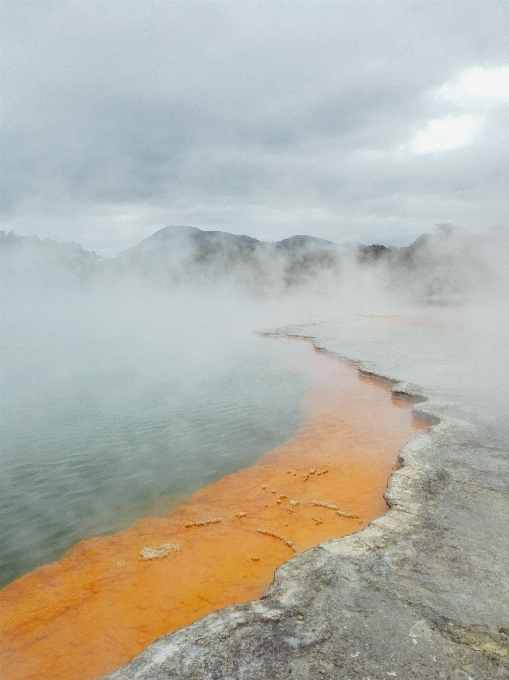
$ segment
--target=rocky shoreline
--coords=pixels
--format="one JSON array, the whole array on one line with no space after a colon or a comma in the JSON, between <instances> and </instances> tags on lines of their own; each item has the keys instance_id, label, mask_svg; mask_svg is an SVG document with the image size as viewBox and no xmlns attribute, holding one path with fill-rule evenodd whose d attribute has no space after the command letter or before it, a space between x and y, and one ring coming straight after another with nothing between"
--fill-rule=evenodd
<instances>
[{"instance_id":1,"label":"rocky shoreline","mask_svg":"<svg viewBox=\"0 0 509 680\"><path fill-rule=\"evenodd\" d=\"M266 678L379 680L383 678L460 678L475 680L509 678L509 542L506 537L509 517L509 458L506 435L492 426L460 419L449 404L428 396L420 387L394 379L375 366L356 362L361 373L392 383L394 396L414 401L413 414L432 423L429 432L413 439L401 450L398 461L400 468L390 476L385 496L390 510L359 533L324 543L293 558L277 569L274 581L261 600L220 610L155 642L145 652L104 679L112 680L159 680L175 678L182 680L245 680ZM332 352L328 345L302 330L287 329L274 334L308 338L319 350Z\"/></svg>"}]
</instances>

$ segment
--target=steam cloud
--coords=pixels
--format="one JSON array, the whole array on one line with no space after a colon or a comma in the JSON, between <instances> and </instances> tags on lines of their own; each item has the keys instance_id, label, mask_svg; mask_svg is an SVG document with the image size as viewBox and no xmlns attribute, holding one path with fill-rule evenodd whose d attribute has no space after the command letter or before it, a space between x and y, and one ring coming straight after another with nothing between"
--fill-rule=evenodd
<instances>
[{"instance_id":1,"label":"steam cloud","mask_svg":"<svg viewBox=\"0 0 509 680\"><path fill-rule=\"evenodd\" d=\"M16 436L17 448L4 455L7 513L12 518L23 507L23 520L9 526L2 541L16 566L7 566L5 581L65 550L78 536L118 528L109 518L89 529L77 525L76 517L85 505L92 516L109 512L97 498L100 491L118 509L124 497L148 494L155 479L180 474L180 484L185 484L186 465L196 468L199 485L249 462L243 459L219 463L197 440L195 460L181 463L170 472L147 450L147 471L132 470L117 460L111 483L94 481L86 466L108 458L107 443L85 459L52 458L52 452L23 449L23 438L33 422L54 423L52 414L43 410L44 394L52 394L53 403L79 403L85 423L144 400L151 410L182 403L179 418L188 435L201 427L191 406L205 389L213 392L217 384L228 393L228 381L243 377L231 367L252 364L257 351L253 331L316 320L337 323L342 353L361 359L383 355L416 368L411 378L430 385L478 417L494 419L503 426L509 403L509 383L506 334L509 321L509 237L502 228L480 235L442 224L407 247L389 248L382 245L340 244L300 235L273 244L222 232L205 232L189 227L168 227L114 258L105 259L76 245L1 232L2 258L2 362L3 426L9 437ZM270 399L270 383L245 399L237 415L239 433L254 430L250 414ZM291 393L296 384L275 400L273 419L289 423L287 436L297 425ZM48 509L47 494L59 494L58 518ZM138 437L132 425L133 445L143 452L143 426ZM160 377L171 374L171 396L164 392ZM95 505L86 499L98 484ZM58 426L80 428L79 421ZM43 543L56 545L49 555Z\"/></svg>"}]
</instances>

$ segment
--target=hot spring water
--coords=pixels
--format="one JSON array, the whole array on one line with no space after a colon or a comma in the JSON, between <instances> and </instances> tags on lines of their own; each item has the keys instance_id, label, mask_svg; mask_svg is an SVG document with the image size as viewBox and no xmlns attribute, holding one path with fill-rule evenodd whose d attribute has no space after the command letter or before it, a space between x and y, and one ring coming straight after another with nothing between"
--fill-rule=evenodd
<instances>
[{"instance_id":1,"label":"hot spring water","mask_svg":"<svg viewBox=\"0 0 509 680\"><path fill-rule=\"evenodd\" d=\"M146 371L142 361L133 359L122 366L112 359L91 363L88 370L66 370L64 377L48 372L31 382L28 376L16 381L8 371L3 388L1 504L2 585L42 564L57 559L76 542L90 536L118 531L144 516L165 514L192 492L232 472L250 465L263 453L279 445L296 431L301 421L301 401L307 378L289 365L300 350L297 343L279 343L251 335L242 339L242 352L221 358L220 364L196 369L189 357L174 348L169 360L157 363L157 370Z\"/></svg>"}]
</instances>

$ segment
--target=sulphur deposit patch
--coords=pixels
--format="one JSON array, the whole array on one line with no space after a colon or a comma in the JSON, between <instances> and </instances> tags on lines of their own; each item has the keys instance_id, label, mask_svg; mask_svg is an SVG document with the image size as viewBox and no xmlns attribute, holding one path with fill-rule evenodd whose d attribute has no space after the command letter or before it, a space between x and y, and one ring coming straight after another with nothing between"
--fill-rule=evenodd
<instances>
[{"instance_id":1,"label":"sulphur deposit patch","mask_svg":"<svg viewBox=\"0 0 509 680\"><path fill-rule=\"evenodd\" d=\"M179 544L167 543L163 543L159 548L155 548L150 546L144 547L140 552L138 559L143 561L147 560L151 560L159 558L165 557L171 552L180 552L181 548Z\"/></svg>"}]
</instances>

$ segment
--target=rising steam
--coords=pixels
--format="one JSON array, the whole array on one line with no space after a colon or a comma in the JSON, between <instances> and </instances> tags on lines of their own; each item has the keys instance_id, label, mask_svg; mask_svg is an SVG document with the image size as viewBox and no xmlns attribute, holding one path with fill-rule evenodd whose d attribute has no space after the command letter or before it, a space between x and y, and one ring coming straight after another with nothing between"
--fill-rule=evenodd
<instances>
[{"instance_id":1,"label":"rising steam","mask_svg":"<svg viewBox=\"0 0 509 680\"><path fill-rule=\"evenodd\" d=\"M299 378L292 374L282 383L272 378L264 356L281 363L287 350L257 338L251 331L312 321L334 325L339 353L360 359L391 357L394 371L405 364L408 378L425 383L480 416L503 419L509 405L509 383L506 336L509 318L509 238L506 230L474 234L444 224L404 248L354 244L339 245L307 236L296 236L277 243L265 243L249 237L182 227L168 227L114 258L104 259L75 245L2 233L2 412L4 448L3 499L6 521L2 541L8 560L3 582L61 553L82 536L118 529L118 515L124 513L126 522L134 521L147 496L188 492L238 468L251 464L261 453L291 434L299 423ZM188 451L173 458L153 433L170 412L170 448ZM211 449L210 440L221 436L210 423L226 417L233 436ZM109 439L115 419L118 423L115 456ZM64 434L81 442L79 446L65 444ZM98 479L95 467L106 464Z\"/></svg>"}]
</instances>

